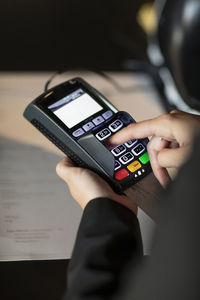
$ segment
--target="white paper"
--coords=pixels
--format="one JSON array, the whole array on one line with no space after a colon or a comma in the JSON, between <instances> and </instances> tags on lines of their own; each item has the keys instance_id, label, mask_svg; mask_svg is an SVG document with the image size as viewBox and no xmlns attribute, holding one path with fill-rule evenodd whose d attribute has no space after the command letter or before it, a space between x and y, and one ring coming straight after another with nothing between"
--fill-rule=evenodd
<instances>
[{"instance_id":1,"label":"white paper","mask_svg":"<svg viewBox=\"0 0 200 300\"><path fill-rule=\"evenodd\" d=\"M77 230L80 220L82 214L82 210L71 196L66 184L60 180L56 174L55 168L61 157L39 148L1 138L0 141L0 260L54 259L70 258Z\"/></svg>"}]
</instances>

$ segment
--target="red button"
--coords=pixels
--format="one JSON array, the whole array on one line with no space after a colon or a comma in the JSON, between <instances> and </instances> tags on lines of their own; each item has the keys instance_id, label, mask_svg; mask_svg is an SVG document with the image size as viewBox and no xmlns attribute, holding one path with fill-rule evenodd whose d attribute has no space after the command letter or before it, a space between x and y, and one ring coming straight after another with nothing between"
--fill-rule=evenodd
<instances>
[{"instance_id":1,"label":"red button","mask_svg":"<svg viewBox=\"0 0 200 300\"><path fill-rule=\"evenodd\" d=\"M129 176L129 174L127 170L125 169L121 169L121 170L115 173L115 177L117 180L121 180L128 176Z\"/></svg>"}]
</instances>

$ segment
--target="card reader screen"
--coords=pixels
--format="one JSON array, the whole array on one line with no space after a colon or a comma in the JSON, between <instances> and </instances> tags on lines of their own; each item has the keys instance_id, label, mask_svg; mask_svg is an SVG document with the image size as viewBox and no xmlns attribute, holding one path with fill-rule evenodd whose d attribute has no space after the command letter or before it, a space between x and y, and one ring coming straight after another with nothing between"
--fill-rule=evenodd
<instances>
[{"instance_id":1,"label":"card reader screen","mask_svg":"<svg viewBox=\"0 0 200 300\"><path fill-rule=\"evenodd\" d=\"M96 102L93 98L81 89L79 89L63 98L49 106L47 107L69 128L71 128L76 125L103 109L103 107Z\"/></svg>"}]
</instances>

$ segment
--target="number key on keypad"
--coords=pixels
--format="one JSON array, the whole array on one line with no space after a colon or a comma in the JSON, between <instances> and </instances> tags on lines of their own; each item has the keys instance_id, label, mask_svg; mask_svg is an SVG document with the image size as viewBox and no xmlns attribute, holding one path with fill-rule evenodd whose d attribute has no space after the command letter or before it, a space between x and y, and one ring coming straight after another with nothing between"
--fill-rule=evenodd
<instances>
[{"instance_id":1,"label":"number key on keypad","mask_svg":"<svg viewBox=\"0 0 200 300\"><path fill-rule=\"evenodd\" d=\"M112 149L111 151L114 156L118 156L125 152L126 151L126 147L122 144Z\"/></svg>"},{"instance_id":2,"label":"number key on keypad","mask_svg":"<svg viewBox=\"0 0 200 300\"><path fill-rule=\"evenodd\" d=\"M103 140L110 136L111 134L110 130L106 128L104 128L104 129L97 133L96 136L98 139L102 141Z\"/></svg>"},{"instance_id":3,"label":"number key on keypad","mask_svg":"<svg viewBox=\"0 0 200 300\"><path fill-rule=\"evenodd\" d=\"M121 157L119 159L122 164L126 164L130 162L134 157L130 152L128 152Z\"/></svg>"},{"instance_id":4,"label":"number key on keypad","mask_svg":"<svg viewBox=\"0 0 200 300\"><path fill-rule=\"evenodd\" d=\"M133 145L137 143L138 140L136 138L135 140L131 140L125 143L125 145L129 148L133 146Z\"/></svg>"},{"instance_id":5,"label":"number key on keypad","mask_svg":"<svg viewBox=\"0 0 200 300\"><path fill-rule=\"evenodd\" d=\"M144 151L145 151L145 148L141 143L139 144L130 151L134 152L132 153L138 156L140 154Z\"/></svg>"},{"instance_id":6,"label":"number key on keypad","mask_svg":"<svg viewBox=\"0 0 200 300\"><path fill-rule=\"evenodd\" d=\"M123 125L122 121L117 119L118 120L116 120L112 123L109 125L109 129L113 132L115 132L120 129Z\"/></svg>"}]
</instances>

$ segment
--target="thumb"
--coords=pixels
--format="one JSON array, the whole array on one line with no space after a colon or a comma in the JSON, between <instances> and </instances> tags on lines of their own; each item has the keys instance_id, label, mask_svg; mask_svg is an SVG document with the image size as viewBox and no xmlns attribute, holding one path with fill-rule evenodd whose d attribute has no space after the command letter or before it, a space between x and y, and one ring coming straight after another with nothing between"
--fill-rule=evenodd
<instances>
[{"instance_id":1,"label":"thumb","mask_svg":"<svg viewBox=\"0 0 200 300\"><path fill-rule=\"evenodd\" d=\"M74 162L68 157L67 156L61 160L57 165L56 168L56 172L59 177L65 181L69 181L71 176L72 176L72 172L74 172L76 170Z\"/></svg>"},{"instance_id":2,"label":"thumb","mask_svg":"<svg viewBox=\"0 0 200 300\"><path fill-rule=\"evenodd\" d=\"M180 166L184 164L187 159L188 158L191 151L191 148L188 144L187 146L183 146L178 148L167 148L160 151L158 155L158 159L160 166L165 167L163 168L172 167L179 168Z\"/></svg>"}]
</instances>

